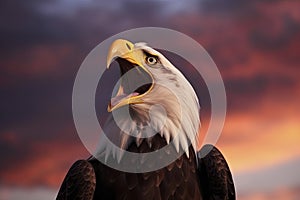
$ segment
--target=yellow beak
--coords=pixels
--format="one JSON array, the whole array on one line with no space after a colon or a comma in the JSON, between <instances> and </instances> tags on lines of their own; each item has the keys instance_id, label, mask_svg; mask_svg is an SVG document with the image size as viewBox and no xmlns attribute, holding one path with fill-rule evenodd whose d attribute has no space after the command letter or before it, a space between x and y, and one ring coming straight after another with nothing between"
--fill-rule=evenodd
<instances>
[{"instance_id":1,"label":"yellow beak","mask_svg":"<svg viewBox=\"0 0 300 200\"><path fill-rule=\"evenodd\" d=\"M133 54L134 44L133 44L129 41L122 39L118 39L114 41L110 47L107 57L107 67L108 69L110 65L114 58L119 57L123 58L135 64L137 64Z\"/></svg>"},{"instance_id":2,"label":"yellow beak","mask_svg":"<svg viewBox=\"0 0 300 200\"><path fill-rule=\"evenodd\" d=\"M140 51L134 49L134 44L133 44L129 41L122 39L118 39L114 41L110 47L107 57L107 70L110 66L110 65L114 59L118 57L121 58L125 59L133 64L138 66L140 67L150 75L153 81L153 78L150 72L143 66L142 61L144 58L143 53L142 55ZM115 105L112 105L110 101L107 109L109 113L110 112L125 105L132 104L143 103L142 96L143 96L150 91L153 86L152 85L148 92L145 93L137 96L130 96L127 98L122 99L122 100ZM117 93L117 96L123 93L123 89L124 88L120 87Z\"/></svg>"}]
</instances>

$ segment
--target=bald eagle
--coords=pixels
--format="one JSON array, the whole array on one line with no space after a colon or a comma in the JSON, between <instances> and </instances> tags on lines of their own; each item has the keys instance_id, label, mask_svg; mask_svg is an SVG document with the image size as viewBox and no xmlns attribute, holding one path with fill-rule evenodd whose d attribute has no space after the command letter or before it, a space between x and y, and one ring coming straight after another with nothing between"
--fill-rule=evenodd
<instances>
[{"instance_id":1,"label":"bald eagle","mask_svg":"<svg viewBox=\"0 0 300 200\"><path fill-rule=\"evenodd\" d=\"M107 56L107 66L110 67L112 62L116 60L119 65L122 76L132 70L134 75L122 79L115 97L110 100L107 110L111 113L124 110L129 111L130 117L121 117L117 125L112 114L108 120L104 132L114 145L110 145L104 140L100 140L97 153L86 160L79 160L72 165L63 182L57 196L57 200L70 199L86 200L111 199L129 199L155 200L180 199L188 200L213 199L225 199L230 200L235 199L235 191L232 176L226 161L219 150L212 145L204 145L198 152L196 138L200 124L198 99L192 86L178 69L159 52L144 43L132 43L126 40L118 39L112 43ZM98 158L104 158L105 161L117 159L117 164L127 161L127 165L135 166L140 160L129 161L117 147L129 152L142 153L162 151L155 159L145 163L149 165L160 164L172 154L176 154L176 160L158 169L135 173L119 170L100 162ZM157 105L162 109L152 109ZM142 84L142 86L136 88L136 84ZM170 146L170 148L164 150L164 146Z\"/></svg>"}]
</instances>

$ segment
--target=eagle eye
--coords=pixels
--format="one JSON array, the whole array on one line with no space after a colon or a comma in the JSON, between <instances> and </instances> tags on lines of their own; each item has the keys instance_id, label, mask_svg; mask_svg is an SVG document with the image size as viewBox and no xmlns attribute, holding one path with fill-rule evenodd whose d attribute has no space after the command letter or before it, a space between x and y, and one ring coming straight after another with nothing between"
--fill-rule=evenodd
<instances>
[{"instance_id":1,"label":"eagle eye","mask_svg":"<svg viewBox=\"0 0 300 200\"><path fill-rule=\"evenodd\" d=\"M152 56L149 56L146 58L146 62L151 65L153 65L157 63L157 59L156 58Z\"/></svg>"}]
</instances>

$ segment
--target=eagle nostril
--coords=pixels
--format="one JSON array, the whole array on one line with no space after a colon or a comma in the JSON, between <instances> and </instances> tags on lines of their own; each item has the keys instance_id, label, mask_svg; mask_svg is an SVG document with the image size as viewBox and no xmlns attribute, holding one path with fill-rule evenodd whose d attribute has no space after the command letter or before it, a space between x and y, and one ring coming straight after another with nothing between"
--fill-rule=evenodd
<instances>
[{"instance_id":1,"label":"eagle nostril","mask_svg":"<svg viewBox=\"0 0 300 200\"><path fill-rule=\"evenodd\" d=\"M127 43L126 44L127 48L130 50L131 50L131 46Z\"/></svg>"}]
</instances>

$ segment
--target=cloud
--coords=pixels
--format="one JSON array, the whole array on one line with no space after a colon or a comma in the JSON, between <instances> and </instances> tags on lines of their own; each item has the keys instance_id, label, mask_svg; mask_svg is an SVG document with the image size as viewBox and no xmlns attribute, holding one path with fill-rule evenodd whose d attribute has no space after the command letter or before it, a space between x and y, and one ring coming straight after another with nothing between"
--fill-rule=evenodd
<instances>
[{"instance_id":1,"label":"cloud","mask_svg":"<svg viewBox=\"0 0 300 200\"><path fill-rule=\"evenodd\" d=\"M56 191L54 190L49 189L45 188L27 188L9 187L0 187L0 198L3 200L11 200L28 199L33 200L50 199L54 199L56 196Z\"/></svg>"},{"instance_id":2,"label":"cloud","mask_svg":"<svg viewBox=\"0 0 300 200\"><path fill-rule=\"evenodd\" d=\"M265 200L274 199L279 200L294 199L298 199L300 195L300 190L297 186L296 188L284 188L267 192L255 193L251 193L243 195L239 195L238 198L240 200L250 200L254 199L259 200Z\"/></svg>"},{"instance_id":3,"label":"cloud","mask_svg":"<svg viewBox=\"0 0 300 200\"><path fill-rule=\"evenodd\" d=\"M0 185L31 187L39 186L50 187L58 187L62 181L67 171L65 170L70 167L72 163L79 159L86 159L89 155L86 150L77 137L73 136L69 136L66 140L63 131L59 135L63 136L58 138L60 139L43 141L32 141L26 144L27 148L21 149L25 145L19 144L25 141L20 141L17 145L13 142L3 147L3 148L9 156L13 156L13 159L9 158L5 159L7 161L1 165L0 175L1 179ZM16 152L11 152L10 150L14 150ZM15 148L19 146L17 150Z\"/></svg>"},{"instance_id":4,"label":"cloud","mask_svg":"<svg viewBox=\"0 0 300 200\"><path fill-rule=\"evenodd\" d=\"M246 191L249 186L242 186L243 182L254 181L248 174L261 177L262 173L274 169L273 173L281 172L285 174L287 169L296 173L296 169L288 168L299 155L299 116L298 112L300 96L299 69L300 22L299 3L295 1L246 1L229 0L225 3L219 0L195 2L184 7L179 1L170 6L170 1L155 2L117 1L102 2L90 1L42 1L32 0L24 2L10 0L1 5L1 28L0 91L2 95L0 107L0 144L1 148L0 159L4 161L0 168L1 184L17 187L31 186L36 187L41 186L57 188L71 164L77 159L85 157L87 153L75 134L76 131L72 121L71 99L73 82L81 62L91 49L107 37L124 30L141 26L161 26L175 29L189 35L201 43L208 51L216 63L224 79L228 97L228 114L223 134L217 144L225 155L234 173L242 174L240 190ZM204 116L204 130L208 122L210 101L204 85L195 84L199 77L194 75L193 70L187 68L184 72L200 95ZM285 185L293 181L291 174L287 173ZM254 194L259 198L265 198L264 194ZM32 190L23 190L17 194L23 194ZM265 181L274 181L270 175ZM109 79L113 74L107 74ZM21 165L23 170L18 170Z\"/></svg>"},{"instance_id":5,"label":"cloud","mask_svg":"<svg viewBox=\"0 0 300 200\"><path fill-rule=\"evenodd\" d=\"M300 183L299 179L300 173L299 165L300 163L300 156L296 159L291 160L287 160L284 162L279 164L266 167L262 169L246 171L242 173L238 174L234 177L237 189L241 195L264 192L267 193L273 191L279 190L282 188L295 188L299 187Z\"/></svg>"},{"instance_id":6,"label":"cloud","mask_svg":"<svg viewBox=\"0 0 300 200\"><path fill-rule=\"evenodd\" d=\"M275 90L274 92L267 92L258 95L258 97L251 98L251 96L234 100L232 104L236 104L239 100L241 101L237 108L228 110L225 126L219 144L228 157L234 171L241 171L249 169L259 168L263 166L275 164L285 160L294 158L299 156L300 154L298 146L300 125L298 124L299 114L297 111L300 107L297 103L300 97L298 91L293 92L294 98L290 98L290 92L284 93L279 93Z\"/></svg>"}]
</instances>

